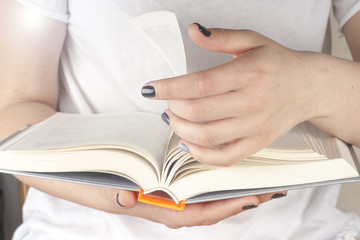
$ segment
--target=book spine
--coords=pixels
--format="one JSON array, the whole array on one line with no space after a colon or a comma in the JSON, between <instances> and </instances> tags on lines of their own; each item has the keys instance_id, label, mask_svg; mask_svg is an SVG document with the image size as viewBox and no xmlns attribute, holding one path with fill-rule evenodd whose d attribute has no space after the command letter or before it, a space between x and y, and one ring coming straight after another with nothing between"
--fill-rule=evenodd
<instances>
[{"instance_id":1,"label":"book spine","mask_svg":"<svg viewBox=\"0 0 360 240\"><path fill-rule=\"evenodd\" d=\"M153 205L170 209L181 211L183 211L183 210L185 206L185 202L183 201L176 203L173 201L160 198L157 198L152 196L148 196L143 194L143 191L140 187L138 190L138 201L144 203Z\"/></svg>"}]
</instances>

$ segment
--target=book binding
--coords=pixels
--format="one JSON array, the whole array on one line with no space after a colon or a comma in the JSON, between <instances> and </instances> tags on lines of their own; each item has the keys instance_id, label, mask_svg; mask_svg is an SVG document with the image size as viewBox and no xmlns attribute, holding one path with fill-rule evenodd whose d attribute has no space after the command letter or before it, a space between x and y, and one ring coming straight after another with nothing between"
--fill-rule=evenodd
<instances>
[{"instance_id":1,"label":"book binding","mask_svg":"<svg viewBox=\"0 0 360 240\"><path fill-rule=\"evenodd\" d=\"M186 202L182 201L178 203L173 202L173 201L160 198L157 198L152 196L148 196L143 194L143 191L140 187L138 190L138 201L144 203L153 205L170 209L181 211L183 211Z\"/></svg>"}]
</instances>

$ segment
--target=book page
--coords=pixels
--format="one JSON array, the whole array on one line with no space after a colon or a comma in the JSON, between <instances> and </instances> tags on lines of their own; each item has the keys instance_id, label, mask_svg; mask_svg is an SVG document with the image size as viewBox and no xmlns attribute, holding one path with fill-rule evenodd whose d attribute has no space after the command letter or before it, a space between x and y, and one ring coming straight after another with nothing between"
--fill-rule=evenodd
<instances>
[{"instance_id":1,"label":"book page","mask_svg":"<svg viewBox=\"0 0 360 240\"><path fill-rule=\"evenodd\" d=\"M334 159L330 161L319 161L300 164L256 166L244 166L224 167L203 171L194 171L171 184L169 190L175 196L177 201L189 198L204 193L228 190L243 189L255 189L273 187L294 185L318 182L329 181L336 179L359 177L359 173L342 159Z\"/></svg>"},{"instance_id":2,"label":"book page","mask_svg":"<svg viewBox=\"0 0 360 240\"><path fill-rule=\"evenodd\" d=\"M305 122L299 124L292 129L285 135L272 143L267 147L263 149L249 157L249 159L263 159L283 161L313 161L324 160L330 158L323 149L324 149L323 144L325 142L334 142L334 138L329 135L321 134L316 130L318 129L314 127L309 123ZM332 158L340 157L339 153L337 156Z\"/></svg>"},{"instance_id":3,"label":"book page","mask_svg":"<svg viewBox=\"0 0 360 240\"><path fill-rule=\"evenodd\" d=\"M120 176L125 178L145 189L157 187L159 181L159 177L153 165L138 154L129 151L108 147L101 146L101 148L84 148L80 150L76 149L57 149L37 151L36 150L28 151L7 152L0 151L0 167L1 171L18 171L17 174L31 176L40 177L45 174L45 178L52 179L57 179L58 174L70 177L62 180L73 182L78 182L78 172L82 176L87 175L90 177L99 173L107 173L107 177L98 182L98 186L101 183L107 186L106 182L110 179ZM80 183L85 183L94 184L95 179L89 179L83 182L80 178Z\"/></svg>"},{"instance_id":4,"label":"book page","mask_svg":"<svg viewBox=\"0 0 360 240\"><path fill-rule=\"evenodd\" d=\"M177 20L175 14L168 12L163 11L154 12L145 14L129 20L132 25L146 38L156 47L169 65L173 71L174 75L181 75L186 74L186 61L184 48L181 34Z\"/></svg>"},{"instance_id":5,"label":"book page","mask_svg":"<svg viewBox=\"0 0 360 240\"><path fill-rule=\"evenodd\" d=\"M49 149L70 148L76 146L89 146L116 145L124 149L128 149L139 154L149 160L159 174L163 163L163 159L166 153L167 146L171 132L170 128L162 121L160 116L151 113L135 112L124 112L124 113L85 115L58 113L36 126L34 126L34 130L29 133L25 132L17 136L11 140L13 146L8 146L6 150L18 151L21 150L34 150ZM23 134L27 136L22 139Z\"/></svg>"}]
</instances>

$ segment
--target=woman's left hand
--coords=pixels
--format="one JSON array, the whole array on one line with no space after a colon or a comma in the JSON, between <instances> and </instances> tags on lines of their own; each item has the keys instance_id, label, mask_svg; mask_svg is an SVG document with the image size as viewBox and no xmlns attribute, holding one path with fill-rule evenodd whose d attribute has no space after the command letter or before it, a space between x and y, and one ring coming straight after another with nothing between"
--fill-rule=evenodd
<instances>
[{"instance_id":1,"label":"woman's left hand","mask_svg":"<svg viewBox=\"0 0 360 240\"><path fill-rule=\"evenodd\" d=\"M323 95L336 91L336 84L329 82L325 76L327 71L318 53L302 52L291 50L255 32L247 30L237 30L211 29L211 37L200 33L197 24L189 26L189 35L196 44L210 51L230 53L234 58L225 64L202 71L182 76L150 82L146 85L150 95L154 93L153 99L168 100L169 109L165 111L171 127L177 135L182 138L182 142L193 157L200 162L215 165L230 165L255 153L286 133L297 124L303 121L326 115L329 106L328 97Z\"/></svg>"}]
</instances>

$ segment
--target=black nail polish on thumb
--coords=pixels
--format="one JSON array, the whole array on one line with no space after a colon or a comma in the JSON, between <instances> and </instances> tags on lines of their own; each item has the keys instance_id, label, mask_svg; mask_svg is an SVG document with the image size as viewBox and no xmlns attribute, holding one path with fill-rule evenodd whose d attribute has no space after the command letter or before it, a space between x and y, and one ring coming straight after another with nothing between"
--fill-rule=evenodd
<instances>
[{"instance_id":1,"label":"black nail polish on thumb","mask_svg":"<svg viewBox=\"0 0 360 240\"><path fill-rule=\"evenodd\" d=\"M120 203L119 198L119 193L117 193L116 200L117 203L120 207L125 208L125 206Z\"/></svg>"},{"instance_id":2,"label":"black nail polish on thumb","mask_svg":"<svg viewBox=\"0 0 360 240\"><path fill-rule=\"evenodd\" d=\"M211 36L211 31L200 24L198 23L193 23L196 24L198 26L199 30L204 36L209 37Z\"/></svg>"}]
</instances>

